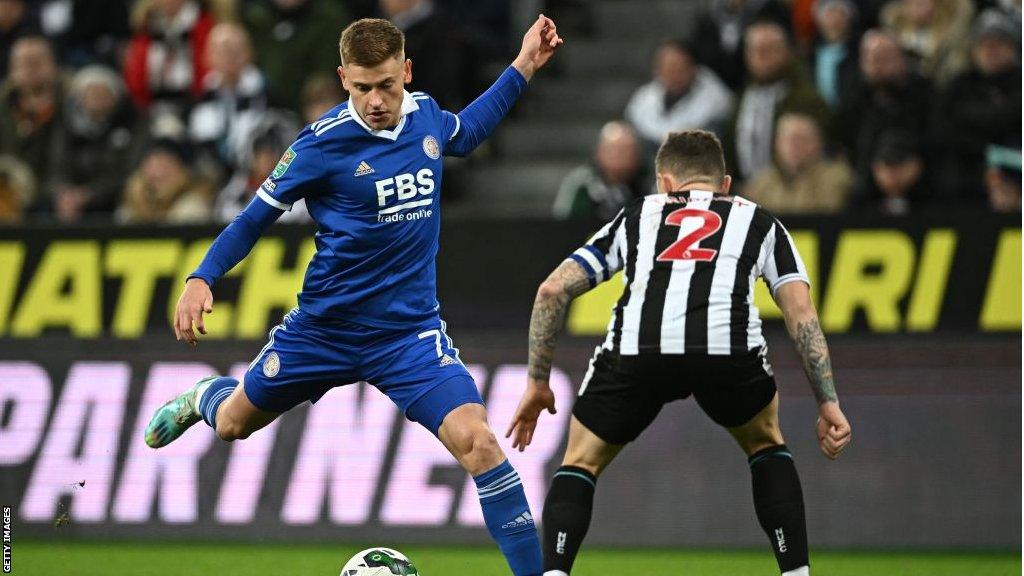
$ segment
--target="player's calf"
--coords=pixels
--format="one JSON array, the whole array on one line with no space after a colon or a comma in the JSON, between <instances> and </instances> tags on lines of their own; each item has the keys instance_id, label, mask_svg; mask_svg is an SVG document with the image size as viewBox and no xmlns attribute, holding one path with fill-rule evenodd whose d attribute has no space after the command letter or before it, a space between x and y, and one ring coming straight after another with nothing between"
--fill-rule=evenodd
<instances>
[{"instance_id":1,"label":"player's calf","mask_svg":"<svg viewBox=\"0 0 1024 576\"><path fill-rule=\"evenodd\" d=\"M213 428L221 439L228 441L247 438L251 433L270 423L278 414L261 411L251 404L235 378L210 376L202 379L190 388L159 408L154 414L145 430L145 441L151 448L160 448L179 438L187 429L201 420Z\"/></svg>"},{"instance_id":2,"label":"player's calf","mask_svg":"<svg viewBox=\"0 0 1024 576\"><path fill-rule=\"evenodd\" d=\"M804 505L801 486L792 454L785 445L778 421L778 394L747 423L728 429L747 456L751 474L755 510L759 523L768 537L781 572L788 576L803 576L808 574L808 551Z\"/></svg>"},{"instance_id":3,"label":"player's calf","mask_svg":"<svg viewBox=\"0 0 1024 576\"><path fill-rule=\"evenodd\" d=\"M567 576L570 571L588 530L591 520L597 477L612 461L624 446L606 442L587 427L574 415L571 420L569 439L562 465L553 476L543 511L545 576Z\"/></svg>"},{"instance_id":4,"label":"player's calf","mask_svg":"<svg viewBox=\"0 0 1024 576\"><path fill-rule=\"evenodd\" d=\"M224 378L224 389L230 388L231 392L225 397L223 392L215 396L209 390L203 397L200 404L205 406L204 419L210 426L214 428L219 438L228 442L247 438L253 433L264 427L274 420L280 414L261 410L249 400L243 386L238 385L236 380ZM211 398L207 405L203 404L207 398Z\"/></svg>"},{"instance_id":5,"label":"player's calf","mask_svg":"<svg viewBox=\"0 0 1024 576\"><path fill-rule=\"evenodd\" d=\"M748 457L751 472L754 504L758 521L768 537L782 574L795 576L807 574L809 562L804 505L801 486L792 455L784 444L763 449Z\"/></svg>"},{"instance_id":6,"label":"player's calf","mask_svg":"<svg viewBox=\"0 0 1024 576\"><path fill-rule=\"evenodd\" d=\"M457 407L446 415L438 431L441 441L472 476L476 485L486 526L505 557L515 576L540 576L542 571L542 556L534 518L528 504L519 475L506 458L486 420L486 412L482 404L468 403Z\"/></svg>"},{"instance_id":7,"label":"player's calf","mask_svg":"<svg viewBox=\"0 0 1024 576\"><path fill-rule=\"evenodd\" d=\"M546 498L542 517L544 529L543 540L544 548L545 576L564 576L569 574L589 527L591 520L597 477L590 471L580 467L563 465L555 472Z\"/></svg>"}]
</instances>

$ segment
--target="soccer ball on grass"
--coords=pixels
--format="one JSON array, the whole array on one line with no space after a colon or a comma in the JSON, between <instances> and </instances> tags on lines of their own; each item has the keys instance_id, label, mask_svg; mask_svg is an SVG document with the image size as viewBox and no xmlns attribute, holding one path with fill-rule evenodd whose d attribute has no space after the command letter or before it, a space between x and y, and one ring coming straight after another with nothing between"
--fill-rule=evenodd
<instances>
[{"instance_id":1,"label":"soccer ball on grass","mask_svg":"<svg viewBox=\"0 0 1024 576\"><path fill-rule=\"evenodd\" d=\"M379 547L364 550L354 555L344 566L341 571L340 576L418 576L419 574L415 567L404 554L392 549Z\"/></svg>"}]
</instances>

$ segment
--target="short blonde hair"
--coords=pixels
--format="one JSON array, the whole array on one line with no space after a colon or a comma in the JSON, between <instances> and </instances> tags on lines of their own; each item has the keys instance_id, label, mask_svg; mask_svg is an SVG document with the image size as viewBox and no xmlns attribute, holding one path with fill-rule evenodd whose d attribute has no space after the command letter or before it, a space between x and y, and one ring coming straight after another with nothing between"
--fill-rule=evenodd
<instances>
[{"instance_id":1,"label":"short blonde hair","mask_svg":"<svg viewBox=\"0 0 1024 576\"><path fill-rule=\"evenodd\" d=\"M366 67L376 66L390 58L400 59L404 53L405 40L404 33L387 20L371 18L364 18L354 22L344 29L339 40L339 44L342 66L353 64Z\"/></svg>"}]
</instances>

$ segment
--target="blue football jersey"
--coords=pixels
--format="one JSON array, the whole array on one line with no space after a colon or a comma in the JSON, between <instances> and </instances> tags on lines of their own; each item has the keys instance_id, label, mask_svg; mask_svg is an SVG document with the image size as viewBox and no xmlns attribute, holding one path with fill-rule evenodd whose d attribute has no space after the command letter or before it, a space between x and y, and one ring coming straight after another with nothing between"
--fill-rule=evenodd
<instances>
[{"instance_id":1,"label":"blue football jersey","mask_svg":"<svg viewBox=\"0 0 1024 576\"><path fill-rule=\"evenodd\" d=\"M373 130L344 102L304 129L256 194L269 204L285 211L301 197L316 224L316 252L308 267L299 299L300 309L318 316L344 319L371 326L398 327L429 318L437 313L435 262L438 246L443 156L458 151L451 144L460 129L458 116L442 110L431 97L421 92L405 92L399 124L391 130Z\"/></svg>"}]
</instances>

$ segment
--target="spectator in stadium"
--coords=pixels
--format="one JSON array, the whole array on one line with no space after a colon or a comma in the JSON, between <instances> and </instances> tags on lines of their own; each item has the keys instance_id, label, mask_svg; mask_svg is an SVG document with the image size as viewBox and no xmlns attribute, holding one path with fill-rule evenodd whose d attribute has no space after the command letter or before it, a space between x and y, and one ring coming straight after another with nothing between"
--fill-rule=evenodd
<instances>
[{"instance_id":1,"label":"spectator in stadium","mask_svg":"<svg viewBox=\"0 0 1024 576\"><path fill-rule=\"evenodd\" d=\"M262 73L252 62L252 50L248 33L241 25L234 23L219 23L210 32L205 55L209 71L203 82L204 90L200 101L191 110L189 121L190 138L198 153L198 168L212 180L218 180L235 169L238 160L235 155L241 138L267 109L268 101L265 78Z\"/></svg>"},{"instance_id":2,"label":"spectator in stadium","mask_svg":"<svg viewBox=\"0 0 1024 576\"><path fill-rule=\"evenodd\" d=\"M887 129L900 129L909 133L918 143L925 140L930 106L933 90L926 80L909 70L905 57L896 39L888 33L880 30L866 32L860 43L860 74L850 87L841 94L836 113L836 132L852 158L855 170L861 180L871 180L873 158L880 134Z\"/></svg>"},{"instance_id":3,"label":"spectator in stadium","mask_svg":"<svg viewBox=\"0 0 1024 576\"><path fill-rule=\"evenodd\" d=\"M445 109L457 110L462 108L467 102L464 90L468 83L465 62L462 56L464 45L461 33L440 6L432 0L379 0L380 12L406 35L405 51L406 57L413 60L413 75L409 90L427 92Z\"/></svg>"},{"instance_id":4,"label":"spectator in stadium","mask_svg":"<svg viewBox=\"0 0 1024 576\"><path fill-rule=\"evenodd\" d=\"M135 33L127 48L123 70L126 84L133 102L140 110L148 110L153 106L172 112L184 118L193 100L202 94L204 78L208 69L205 56L208 36L215 23L214 17L197 0L140 0L133 11L132 20Z\"/></svg>"},{"instance_id":5,"label":"spectator in stadium","mask_svg":"<svg viewBox=\"0 0 1024 576\"><path fill-rule=\"evenodd\" d=\"M979 203L984 201L982 174L985 170L985 149L990 144L1021 143L1021 84L1022 78L1019 54L1020 24L1000 12L990 9L979 16L972 33L971 68L956 78L938 98L933 121L933 141L942 143L935 167L939 176L935 180L939 194L944 200L963 199Z\"/></svg>"},{"instance_id":6,"label":"spectator in stadium","mask_svg":"<svg viewBox=\"0 0 1024 576\"><path fill-rule=\"evenodd\" d=\"M15 157L10 155L0 154L0 224L17 224L23 220L27 209L32 203L35 192L35 179L29 166Z\"/></svg>"},{"instance_id":7,"label":"spectator in stadium","mask_svg":"<svg viewBox=\"0 0 1024 576\"><path fill-rule=\"evenodd\" d=\"M307 79L301 93L301 111L304 124L310 124L316 121L327 112L345 99L345 95L336 75L332 74L315 74Z\"/></svg>"},{"instance_id":8,"label":"spectator in stadium","mask_svg":"<svg viewBox=\"0 0 1024 576\"><path fill-rule=\"evenodd\" d=\"M818 40L811 50L810 63L817 91L831 108L836 106L845 81L856 73L856 33L857 7L851 0L819 0L814 7L814 15L818 33Z\"/></svg>"},{"instance_id":9,"label":"spectator in stadium","mask_svg":"<svg viewBox=\"0 0 1024 576\"><path fill-rule=\"evenodd\" d=\"M290 113L269 111L260 120L240 141L238 154L240 165L225 187L218 193L214 208L216 221L228 223L251 201L260 185L271 173L284 152L292 142L299 129L298 124ZM284 222L305 222L312 221L302 199L294 203L291 210L284 213L277 221Z\"/></svg>"},{"instance_id":10,"label":"spectator in stadium","mask_svg":"<svg viewBox=\"0 0 1024 576\"><path fill-rule=\"evenodd\" d=\"M246 0L200 0L205 8L213 15L215 22L239 22L239 5L244 4Z\"/></svg>"},{"instance_id":11,"label":"spectator in stadium","mask_svg":"<svg viewBox=\"0 0 1024 576\"><path fill-rule=\"evenodd\" d=\"M986 189L990 208L996 212L1009 213L1020 213L1022 205L1021 194L1021 150L1000 146L990 146L987 152L987 169L985 175Z\"/></svg>"},{"instance_id":12,"label":"spectator in stadium","mask_svg":"<svg viewBox=\"0 0 1024 576\"><path fill-rule=\"evenodd\" d=\"M710 130L720 134L732 111L733 94L712 71L696 61L692 47L682 41L668 40L661 43L655 53L653 65L654 79L637 90L630 99L625 112L625 118L634 126L652 154L670 132L694 128Z\"/></svg>"},{"instance_id":13,"label":"spectator in stadium","mask_svg":"<svg viewBox=\"0 0 1024 576\"><path fill-rule=\"evenodd\" d=\"M109 67L120 67L122 45L130 36L128 3L124 0L44 0L37 2L41 32L53 43L59 60L65 67L78 68L91 64L101 63Z\"/></svg>"},{"instance_id":14,"label":"spectator in stadium","mask_svg":"<svg viewBox=\"0 0 1024 576\"><path fill-rule=\"evenodd\" d=\"M706 12L699 17L694 38L697 60L710 67L733 91L737 91L743 86L747 73L744 62L744 42L746 29L753 22L765 20L773 21L788 29L791 20L789 8L778 0L714 0Z\"/></svg>"},{"instance_id":15,"label":"spectator in stadium","mask_svg":"<svg viewBox=\"0 0 1024 576\"><path fill-rule=\"evenodd\" d=\"M808 76L795 56L786 30L778 24L770 21L761 21L751 25L746 31L745 56L749 76L739 101L737 111L728 134L733 140L731 150L735 160L732 165L736 167L739 179L749 179L772 164L773 130L777 117L786 112L799 112L812 116L822 126L828 126L828 107L818 94Z\"/></svg>"},{"instance_id":16,"label":"spectator in stadium","mask_svg":"<svg viewBox=\"0 0 1024 576\"><path fill-rule=\"evenodd\" d=\"M0 89L0 153L10 154L25 162L31 169L40 189L29 211L49 211L52 206L47 183L53 169L52 152L59 139L62 128L61 113L63 97L63 86L58 66L51 47L47 40L40 36L28 36L15 41L11 52L9 77Z\"/></svg>"},{"instance_id":17,"label":"spectator in stadium","mask_svg":"<svg viewBox=\"0 0 1024 576\"><path fill-rule=\"evenodd\" d=\"M63 121L64 126L54 152L53 171L52 175L54 212L58 219L68 222L77 220L87 213L112 214L132 162L133 146L137 141L135 113L125 97L125 89L121 77L112 70L97 64L82 69L73 76L64 108Z\"/></svg>"},{"instance_id":18,"label":"spectator in stadium","mask_svg":"<svg viewBox=\"0 0 1024 576\"><path fill-rule=\"evenodd\" d=\"M796 113L786 113L779 118L776 129L775 142L775 162L747 184L744 196L766 208L774 214L835 214L841 212L846 206L853 183L853 172L843 160L828 160L824 154L824 139L819 125L812 116Z\"/></svg>"},{"instance_id":19,"label":"spectator in stadium","mask_svg":"<svg viewBox=\"0 0 1024 576\"><path fill-rule=\"evenodd\" d=\"M647 193L649 185L645 180L640 143L630 124L619 121L606 123L600 133L592 162L578 167L569 173L561 183L553 208L553 215L559 219L610 219L628 202Z\"/></svg>"},{"instance_id":20,"label":"spectator in stadium","mask_svg":"<svg viewBox=\"0 0 1024 576\"><path fill-rule=\"evenodd\" d=\"M131 224L142 223L201 223L211 220L213 189L207 182L195 176L189 166L191 153L186 142L169 138L159 138L151 143L139 166L130 176L125 186L123 201L115 215L119 222Z\"/></svg>"},{"instance_id":21,"label":"spectator in stadium","mask_svg":"<svg viewBox=\"0 0 1024 576\"><path fill-rule=\"evenodd\" d=\"M31 13L28 4L25 0L0 0L0 79L8 76L10 56L14 43L22 37L40 34L38 23Z\"/></svg>"},{"instance_id":22,"label":"spectator in stadium","mask_svg":"<svg viewBox=\"0 0 1024 576\"><path fill-rule=\"evenodd\" d=\"M914 60L918 72L938 85L945 85L957 74L966 68L969 34L974 9L971 0L893 0L885 6L880 15L883 27L892 33L906 53Z\"/></svg>"},{"instance_id":23,"label":"spectator in stadium","mask_svg":"<svg viewBox=\"0 0 1024 576\"><path fill-rule=\"evenodd\" d=\"M329 74L336 76L334 71L340 63L338 40L340 31L351 19L343 4L334 0L249 0L241 6L241 17L253 38L257 64L266 75L271 92L282 99L281 104L290 109L299 110L300 101L297 89L305 84L313 74Z\"/></svg>"},{"instance_id":24,"label":"spectator in stadium","mask_svg":"<svg viewBox=\"0 0 1024 576\"><path fill-rule=\"evenodd\" d=\"M1022 19L1022 0L977 0L976 5L980 8L986 10L991 9L1001 13L1019 23Z\"/></svg>"},{"instance_id":25,"label":"spectator in stadium","mask_svg":"<svg viewBox=\"0 0 1024 576\"><path fill-rule=\"evenodd\" d=\"M867 186L864 196L870 211L892 216L902 216L910 213L912 205L924 199L927 192L925 181L925 162L914 136L904 131L890 130L881 135L871 161L871 181Z\"/></svg>"}]
</instances>

